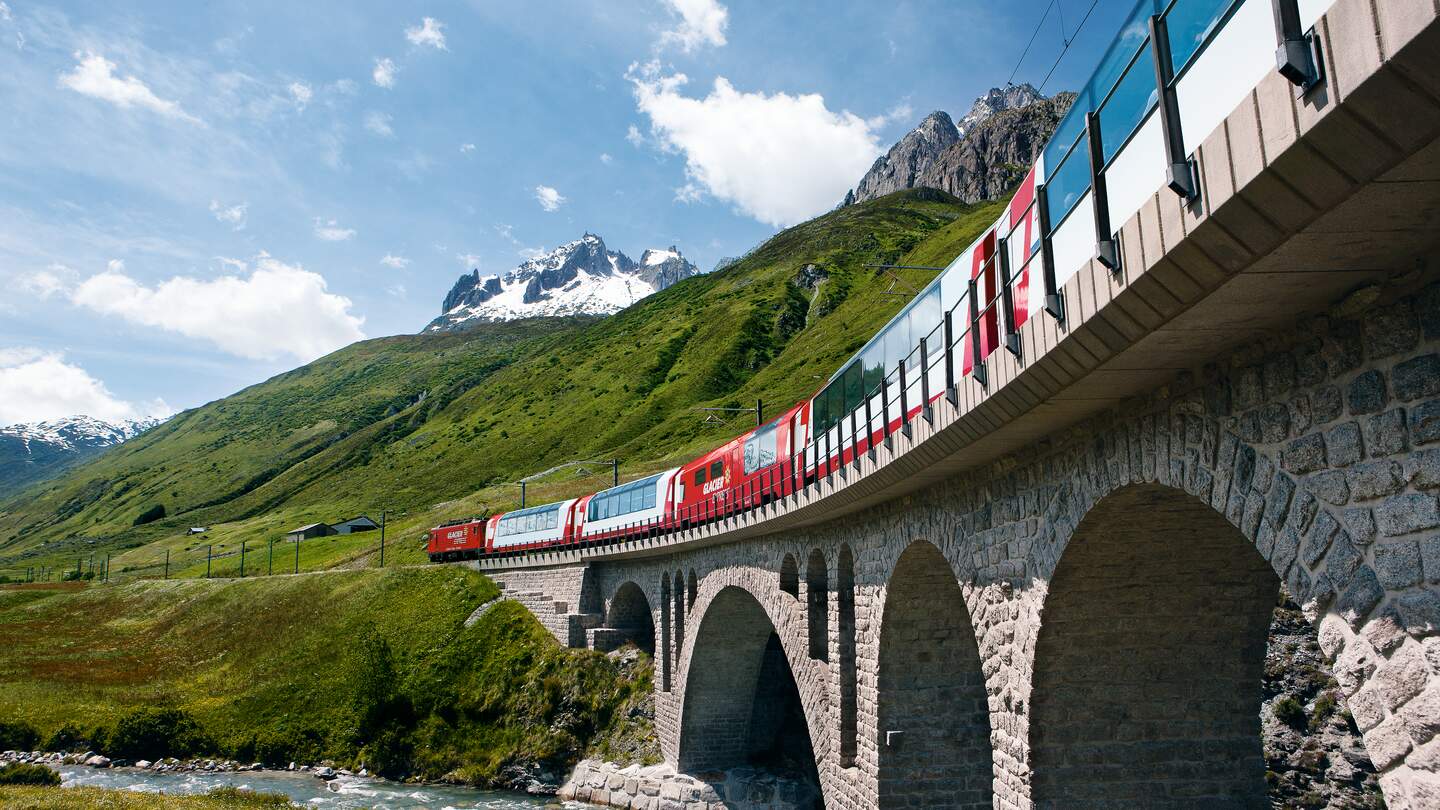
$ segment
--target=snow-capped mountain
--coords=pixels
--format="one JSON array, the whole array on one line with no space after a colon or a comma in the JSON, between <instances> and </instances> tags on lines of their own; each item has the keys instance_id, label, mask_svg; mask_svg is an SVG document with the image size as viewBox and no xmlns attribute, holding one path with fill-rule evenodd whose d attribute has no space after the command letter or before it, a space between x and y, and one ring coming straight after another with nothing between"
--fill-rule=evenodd
<instances>
[{"instance_id":1,"label":"snow-capped mountain","mask_svg":"<svg viewBox=\"0 0 1440 810\"><path fill-rule=\"evenodd\" d=\"M131 420L109 422L82 415L41 422L0 427L0 496L27 484L53 476L62 470L107 448L124 442L161 423L160 419Z\"/></svg>"},{"instance_id":2,"label":"snow-capped mountain","mask_svg":"<svg viewBox=\"0 0 1440 810\"><path fill-rule=\"evenodd\" d=\"M533 317L590 314L609 315L700 271L673 246L665 250L647 249L638 264L621 252L609 250L600 236L586 233L582 238L562 245L551 252L528 260L503 275L482 276L478 269L461 276L442 302L442 315L427 325L424 331L449 331L477 322L497 322Z\"/></svg>"}]
</instances>

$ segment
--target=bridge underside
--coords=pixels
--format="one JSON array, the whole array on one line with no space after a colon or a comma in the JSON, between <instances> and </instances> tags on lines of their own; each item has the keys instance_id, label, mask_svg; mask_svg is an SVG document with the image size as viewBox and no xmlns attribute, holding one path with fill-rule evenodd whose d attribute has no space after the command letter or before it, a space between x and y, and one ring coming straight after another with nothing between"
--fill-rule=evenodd
<instances>
[{"instance_id":1,"label":"bridge underside","mask_svg":"<svg viewBox=\"0 0 1440 810\"><path fill-rule=\"evenodd\" d=\"M639 587L654 610L658 732L668 761L700 769L732 763L748 745L719 717L754 719L743 703L767 654L792 677L827 807L1267 806L1258 724L1266 623L1281 587L1304 606L1392 807L1440 807L1440 387L1440 25L1435 4L1338 0L1320 22L1328 75L1323 91L1299 102L1278 75L1266 79L1198 149L1202 205L1188 208L1163 188L1120 231L1124 262L1118 274L1093 263L1065 284L1066 324L1039 317L1026 325L1022 355L992 354L989 390L966 378L957 407L941 401L932 424L802 494L715 526L615 548L553 554L485 566L514 589L551 588L570 612L567 639L594 635L622 586Z\"/></svg>"}]
</instances>

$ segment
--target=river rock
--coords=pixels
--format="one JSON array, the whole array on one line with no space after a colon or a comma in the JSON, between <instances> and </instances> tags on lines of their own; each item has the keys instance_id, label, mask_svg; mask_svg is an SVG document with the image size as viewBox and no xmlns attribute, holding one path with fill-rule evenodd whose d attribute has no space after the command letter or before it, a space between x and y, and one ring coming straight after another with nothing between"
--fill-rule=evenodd
<instances>
[{"instance_id":1,"label":"river rock","mask_svg":"<svg viewBox=\"0 0 1440 810\"><path fill-rule=\"evenodd\" d=\"M141 769L150 769L153 763L148 760L142 759L135 762L135 767Z\"/></svg>"},{"instance_id":2,"label":"river rock","mask_svg":"<svg viewBox=\"0 0 1440 810\"><path fill-rule=\"evenodd\" d=\"M317 777L328 780L334 778L336 775L335 771L329 766L319 766L312 771Z\"/></svg>"},{"instance_id":3,"label":"river rock","mask_svg":"<svg viewBox=\"0 0 1440 810\"><path fill-rule=\"evenodd\" d=\"M99 768L107 768L111 766L111 760L103 755L96 754L85 759L84 764L87 766Z\"/></svg>"}]
</instances>

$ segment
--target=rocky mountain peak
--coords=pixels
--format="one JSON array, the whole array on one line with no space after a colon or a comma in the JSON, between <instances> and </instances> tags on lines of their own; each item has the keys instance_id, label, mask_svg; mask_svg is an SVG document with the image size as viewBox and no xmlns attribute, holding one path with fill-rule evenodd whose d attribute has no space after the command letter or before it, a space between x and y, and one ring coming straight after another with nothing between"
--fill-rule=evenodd
<instances>
[{"instance_id":1,"label":"rocky mountain peak","mask_svg":"<svg viewBox=\"0 0 1440 810\"><path fill-rule=\"evenodd\" d=\"M686 260L675 245L666 250L646 249L639 264L620 251L609 250L601 236L587 232L582 237L527 260L504 274L481 275L478 269L460 276L442 302L442 315L426 327L425 331L451 331L471 322L495 322L522 318L587 314L611 314L682 279L699 273L698 268Z\"/></svg>"},{"instance_id":2,"label":"rocky mountain peak","mask_svg":"<svg viewBox=\"0 0 1440 810\"><path fill-rule=\"evenodd\" d=\"M0 496L27 484L53 476L67 468L110 447L124 442L162 423L164 419L124 420L113 422L81 415L51 420L0 427Z\"/></svg>"},{"instance_id":3,"label":"rocky mountain peak","mask_svg":"<svg viewBox=\"0 0 1440 810\"><path fill-rule=\"evenodd\" d=\"M1029 82L1018 85L1008 85L1003 88L992 88L986 93L975 100L969 112L961 120L958 125L962 134L968 132L975 126L998 112L1026 107L1045 98Z\"/></svg>"},{"instance_id":4,"label":"rocky mountain peak","mask_svg":"<svg viewBox=\"0 0 1440 810\"><path fill-rule=\"evenodd\" d=\"M971 203L992 198L1008 191L1021 179L1074 99L1073 93L1062 93L1047 99L1029 84L993 88L976 100L957 126L942 110L930 114L874 164L852 192L848 192L842 205L867 201L902 189L925 187L940 189Z\"/></svg>"}]
</instances>

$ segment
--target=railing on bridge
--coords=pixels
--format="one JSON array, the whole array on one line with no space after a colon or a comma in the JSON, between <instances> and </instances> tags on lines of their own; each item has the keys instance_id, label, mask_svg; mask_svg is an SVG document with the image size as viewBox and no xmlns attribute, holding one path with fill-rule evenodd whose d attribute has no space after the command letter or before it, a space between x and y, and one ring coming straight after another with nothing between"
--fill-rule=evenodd
<instances>
[{"instance_id":1,"label":"railing on bridge","mask_svg":"<svg viewBox=\"0 0 1440 810\"><path fill-rule=\"evenodd\" d=\"M668 517L581 535L568 549L607 546L703 526L754 510L840 475L882 445L890 446L896 431L910 436L913 419L932 419L932 407L942 398L958 404L957 381L968 375L985 387L987 358L1001 346L1020 356L1019 328L1042 311L1061 321L1067 317L1060 289L1092 259L1119 271L1124 250L1114 224L1127 222L1159 188L1167 188L1189 202L1197 199L1201 189L1191 157L1198 146L1271 70L1277 70L1303 94L1320 79L1312 27L1332 0L1138 0L999 220L930 283L822 389L812 402L810 440L747 482ZM520 551L492 553L489 559L523 555Z\"/></svg>"}]
</instances>

